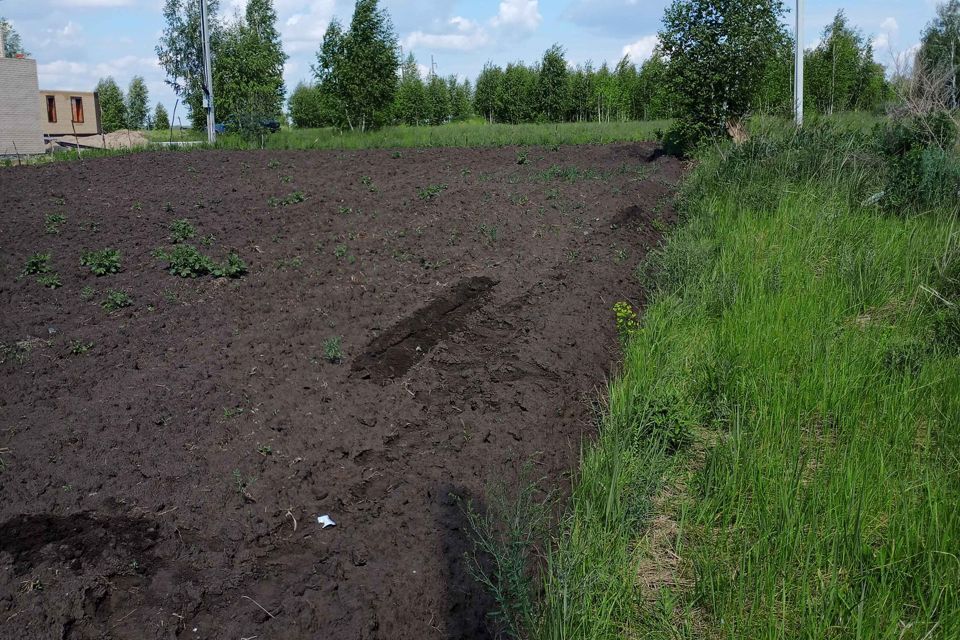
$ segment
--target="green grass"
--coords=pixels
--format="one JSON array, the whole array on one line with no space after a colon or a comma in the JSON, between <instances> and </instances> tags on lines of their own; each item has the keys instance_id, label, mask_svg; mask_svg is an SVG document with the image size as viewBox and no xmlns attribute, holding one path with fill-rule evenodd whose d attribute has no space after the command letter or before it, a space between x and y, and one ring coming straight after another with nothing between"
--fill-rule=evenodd
<instances>
[{"instance_id":1,"label":"green grass","mask_svg":"<svg viewBox=\"0 0 960 640\"><path fill-rule=\"evenodd\" d=\"M876 167L853 134L816 130L768 150L767 140L756 140L733 152L727 147L707 152L684 190L687 221L649 264L658 291L625 348L622 372L612 383L598 441L587 449L559 537L548 555L540 614L529 635L538 638L951 638L960 636L960 365L958 347L956 282L943 275L960 271L959 225L952 209L908 217L859 204L882 184ZM670 435L687 431L694 442L671 454Z\"/></svg>"}]
</instances>

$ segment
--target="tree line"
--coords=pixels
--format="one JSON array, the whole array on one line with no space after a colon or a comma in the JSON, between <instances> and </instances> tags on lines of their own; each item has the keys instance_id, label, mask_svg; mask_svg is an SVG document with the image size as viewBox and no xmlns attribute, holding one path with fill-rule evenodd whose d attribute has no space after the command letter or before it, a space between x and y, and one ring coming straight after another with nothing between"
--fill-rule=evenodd
<instances>
[{"instance_id":1,"label":"tree line","mask_svg":"<svg viewBox=\"0 0 960 640\"><path fill-rule=\"evenodd\" d=\"M161 103L157 103L152 114L149 110L149 91L142 76L134 76L129 84L126 96L111 75L100 79L95 89L98 95L102 130L107 133L121 129L169 129L170 123L166 109Z\"/></svg>"}]
</instances>

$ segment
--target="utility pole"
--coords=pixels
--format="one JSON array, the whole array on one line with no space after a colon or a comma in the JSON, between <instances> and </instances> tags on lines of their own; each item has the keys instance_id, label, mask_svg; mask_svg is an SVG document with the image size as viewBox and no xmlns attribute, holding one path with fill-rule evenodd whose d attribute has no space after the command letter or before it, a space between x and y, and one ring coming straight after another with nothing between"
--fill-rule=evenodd
<instances>
[{"instance_id":1,"label":"utility pole","mask_svg":"<svg viewBox=\"0 0 960 640\"><path fill-rule=\"evenodd\" d=\"M796 0L796 19L795 36L796 40L795 53L794 101L796 125L799 127L803 127L804 87L804 57L803 34L803 20L804 0Z\"/></svg>"},{"instance_id":2,"label":"utility pole","mask_svg":"<svg viewBox=\"0 0 960 640\"><path fill-rule=\"evenodd\" d=\"M431 66L430 73L431 77L435 76L436 63L434 61L434 57L431 53Z\"/></svg>"},{"instance_id":3,"label":"utility pole","mask_svg":"<svg viewBox=\"0 0 960 640\"><path fill-rule=\"evenodd\" d=\"M5 39L4 41L5 30L0 26L0 58L5 57Z\"/></svg>"},{"instance_id":4,"label":"utility pole","mask_svg":"<svg viewBox=\"0 0 960 640\"><path fill-rule=\"evenodd\" d=\"M207 118L207 127L208 143L213 144L216 140L215 118L212 73L212 67L207 10L207 0L199 0L201 9L201 34L203 45L204 83L204 92L205 106Z\"/></svg>"}]
</instances>

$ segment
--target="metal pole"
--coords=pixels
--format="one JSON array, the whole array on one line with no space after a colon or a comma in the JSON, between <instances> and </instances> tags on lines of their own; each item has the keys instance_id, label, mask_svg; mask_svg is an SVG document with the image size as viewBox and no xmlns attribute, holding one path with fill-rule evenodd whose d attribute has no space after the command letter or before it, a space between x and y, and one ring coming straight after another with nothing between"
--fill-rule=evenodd
<instances>
[{"instance_id":1,"label":"metal pole","mask_svg":"<svg viewBox=\"0 0 960 640\"><path fill-rule=\"evenodd\" d=\"M215 143L216 138L214 104L211 55L207 11L207 0L199 0L201 9L201 35L203 43L204 85L204 90L205 106L207 118L207 128L208 142L211 144Z\"/></svg>"},{"instance_id":2,"label":"metal pole","mask_svg":"<svg viewBox=\"0 0 960 640\"><path fill-rule=\"evenodd\" d=\"M804 101L804 57L803 34L803 20L804 0L796 0L796 20L795 35L796 39L795 58L794 99L794 104L796 125L802 128L804 115L803 111Z\"/></svg>"},{"instance_id":3,"label":"metal pole","mask_svg":"<svg viewBox=\"0 0 960 640\"><path fill-rule=\"evenodd\" d=\"M5 29L0 25L0 58L5 57L5 39L4 41Z\"/></svg>"}]
</instances>

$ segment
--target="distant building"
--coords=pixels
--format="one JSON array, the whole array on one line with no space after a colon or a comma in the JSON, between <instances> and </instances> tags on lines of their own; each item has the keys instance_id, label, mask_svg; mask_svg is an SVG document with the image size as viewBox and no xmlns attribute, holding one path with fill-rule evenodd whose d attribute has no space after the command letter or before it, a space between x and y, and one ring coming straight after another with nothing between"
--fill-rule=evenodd
<instances>
[{"instance_id":1,"label":"distant building","mask_svg":"<svg viewBox=\"0 0 960 640\"><path fill-rule=\"evenodd\" d=\"M45 151L43 132L37 112L37 97L39 93L36 61L31 59L0 57L0 116L0 156L20 154L39 154Z\"/></svg>"},{"instance_id":2,"label":"distant building","mask_svg":"<svg viewBox=\"0 0 960 640\"><path fill-rule=\"evenodd\" d=\"M96 92L91 92L48 90L40 90L40 125L45 136L55 136L74 135L81 136L94 135L100 133L99 108Z\"/></svg>"}]
</instances>

